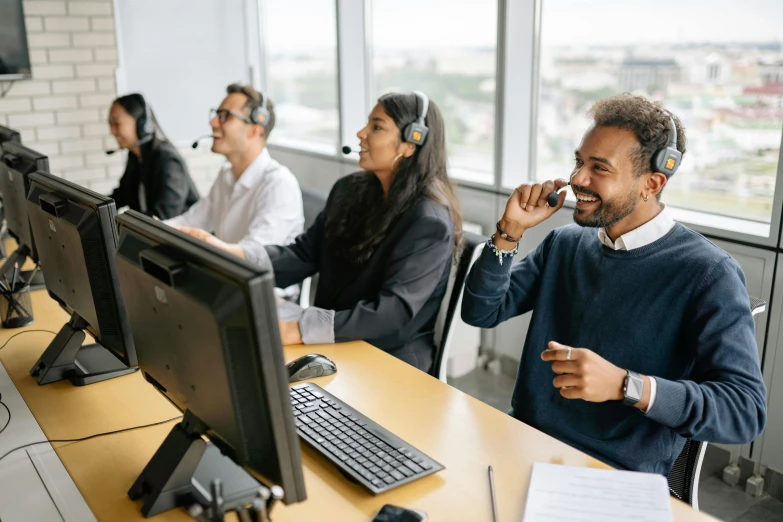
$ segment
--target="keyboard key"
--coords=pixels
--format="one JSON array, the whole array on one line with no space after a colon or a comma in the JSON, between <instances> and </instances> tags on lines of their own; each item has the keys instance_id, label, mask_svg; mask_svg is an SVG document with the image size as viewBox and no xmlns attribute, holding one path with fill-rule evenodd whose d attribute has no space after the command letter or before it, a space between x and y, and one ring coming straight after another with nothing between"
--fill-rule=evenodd
<instances>
[{"instance_id":1,"label":"keyboard key","mask_svg":"<svg viewBox=\"0 0 783 522\"><path fill-rule=\"evenodd\" d=\"M387 484L391 485L392 484L397 481L392 477L387 475L387 476L383 478L383 481Z\"/></svg>"},{"instance_id":2,"label":"keyboard key","mask_svg":"<svg viewBox=\"0 0 783 522\"><path fill-rule=\"evenodd\" d=\"M406 477L403 474L396 470L395 470L390 473L390 474L394 479L398 480L402 480Z\"/></svg>"},{"instance_id":3,"label":"keyboard key","mask_svg":"<svg viewBox=\"0 0 783 522\"><path fill-rule=\"evenodd\" d=\"M399 473L400 471L407 479L415 474L410 470L404 466L403 466L398 469Z\"/></svg>"},{"instance_id":4,"label":"keyboard key","mask_svg":"<svg viewBox=\"0 0 783 522\"><path fill-rule=\"evenodd\" d=\"M421 467L412 461L408 460L408 461L403 462L404 466L411 470L412 472L417 473L417 474L422 472L423 470Z\"/></svg>"}]
</instances>

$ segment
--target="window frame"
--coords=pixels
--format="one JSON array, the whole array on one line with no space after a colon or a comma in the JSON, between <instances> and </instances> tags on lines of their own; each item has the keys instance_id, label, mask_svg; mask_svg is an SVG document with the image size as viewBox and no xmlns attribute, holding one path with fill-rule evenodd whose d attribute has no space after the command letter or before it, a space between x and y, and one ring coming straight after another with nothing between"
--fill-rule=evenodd
<instances>
[{"instance_id":1,"label":"window frame","mask_svg":"<svg viewBox=\"0 0 783 522\"><path fill-rule=\"evenodd\" d=\"M770 223L768 227L756 221L718 215L702 211L670 206L674 219L682 223L701 234L749 244L770 247L783 247L781 235L781 210L783 206L783 128L781 128L781 142ZM524 182L530 181L535 170L538 121L537 117L541 42L542 9L544 0L535 0L535 14L533 20L525 20L528 30L532 29L535 38L534 51L534 65L530 75L532 96L531 107L529 152L528 175ZM572 208L575 204L570 194L565 206ZM515 31L525 31L525 25L515 27ZM706 223L722 222L722 228Z\"/></svg>"},{"instance_id":2,"label":"window frame","mask_svg":"<svg viewBox=\"0 0 783 522\"><path fill-rule=\"evenodd\" d=\"M334 152L331 152L331 147L323 142L317 142L294 136L284 136L278 141L278 136L274 136L269 144L274 147L278 147L289 150L300 150L321 155L332 158L340 156L342 133L342 123L344 119L342 99L340 43L341 31L339 4L346 2L342 0L332 0L335 11L336 35L336 50L335 71L337 78L337 93L338 127L337 140L334 146ZM269 47L266 27L269 20L265 0L245 0L246 12L250 15L257 12L257 24L258 30L256 34L249 30L248 34L255 38L257 33L258 49L258 55L251 54L252 59L248 65L252 85L266 92L268 86L269 68ZM347 0L351 3L359 3L364 0Z\"/></svg>"},{"instance_id":3,"label":"window frame","mask_svg":"<svg viewBox=\"0 0 783 522\"><path fill-rule=\"evenodd\" d=\"M497 26L494 160L490 184L455 177L453 182L464 188L493 193L499 196L509 196L517 184L531 182L536 164L536 132L538 125L538 100L543 0L520 2L508 0L497 0ZM358 160L358 153L342 155L342 145L356 146L355 132L364 126L367 113L371 109L373 88L372 67L372 0L334 0L336 15L339 140L334 153L325 152L323 144L313 144L293 138L269 145L292 151L300 151L353 164ZM783 129L781 129L781 146L775 183L772 213L769 227L754 221L721 216L685 208L671 207L674 218L701 234L754 245L783 248L781 225L783 209ZM265 31L259 30L259 54L256 58L257 70L249 63L251 78L261 86L266 84L268 58ZM246 0L256 4L260 29L265 21L264 0ZM525 176L513 179L518 172L526 172ZM566 207L574 207L570 197L566 202ZM452 171L461 170L457 165Z\"/></svg>"}]
</instances>

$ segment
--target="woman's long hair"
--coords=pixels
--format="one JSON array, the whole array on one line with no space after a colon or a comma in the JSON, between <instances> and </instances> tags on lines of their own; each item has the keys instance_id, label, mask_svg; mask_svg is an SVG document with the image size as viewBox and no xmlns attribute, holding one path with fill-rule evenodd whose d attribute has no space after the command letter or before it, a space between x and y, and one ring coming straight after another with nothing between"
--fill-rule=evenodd
<instances>
[{"instance_id":1,"label":"woman's long hair","mask_svg":"<svg viewBox=\"0 0 783 522\"><path fill-rule=\"evenodd\" d=\"M430 100L425 122L430 131L424 144L417 147L411 156L400 160L387 196L385 198L380 181L373 173L365 172L352 176L349 180L350 186L341 192L338 200L331 202L327 210L325 225L327 246L333 255L357 265L362 265L368 261L398 218L422 196L428 197L448 207L454 226L455 256L461 243L462 235L462 221L453 185L448 175L444 125L440 110L434 102ZM420 109L418 98L413 94L390 93L380 97L379 102L401 132L409 124L418 119Z\"/></svg>"},{"instance_id":2,"label":"woman's long hair","mask_svg":"<svg viewBox=\"0 0 783 522\"><path fill-rule=\"evenodd\" d=\"M137 122L144 116L146 102L144 98L141 94L135 93L125 95L115 99L111 105L118 104ZM148 117L152 121L154 129L154 139L145 146L141 147L143 157L145 149L149 150L157 146L157 141L168 142L167 138L163 132L159 124L151 107L147 106L149 112Z\"/></svg>"}]
</instances>

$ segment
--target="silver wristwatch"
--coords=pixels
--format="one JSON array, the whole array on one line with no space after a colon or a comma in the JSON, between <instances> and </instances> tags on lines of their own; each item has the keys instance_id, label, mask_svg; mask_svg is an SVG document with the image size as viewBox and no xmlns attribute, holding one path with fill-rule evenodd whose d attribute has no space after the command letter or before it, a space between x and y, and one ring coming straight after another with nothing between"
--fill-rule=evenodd
<instances>
[{"instance_id":1,"label":"silver wristwatch","mask_svg":"<svg viewBox=\"0 0 783 522\"><path fill-rule=\"evenodd\" d=\"M623 388L624 399L623 400L623 404L630 406L634 406L642 399L644 388L644 381L639 374L630 370L626 370L627 374L624 381Z\"/></svg>"}]
</instances>

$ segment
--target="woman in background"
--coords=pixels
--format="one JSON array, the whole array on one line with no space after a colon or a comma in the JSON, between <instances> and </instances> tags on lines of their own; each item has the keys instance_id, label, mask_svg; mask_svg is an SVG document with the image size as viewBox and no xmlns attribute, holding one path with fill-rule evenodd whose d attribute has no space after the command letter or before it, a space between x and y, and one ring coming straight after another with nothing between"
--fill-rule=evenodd
<instances>
[{"instance_id":1,"label":"woman in background","mask_svg":"<svg viewBox=\"0 0 783 522\"><path fill-rule=\"evenodd\" d=\"M129 151L126 168L119 185L111 195L118 208L127 206L132 209L163 220L180 215L199 199L198 192L185 164L175 147L167 140L142 95L134 93L117 98L112 104L109 115L110 131L117 141L119 149L125 149Z\"/></svg>"}]
</instances>

